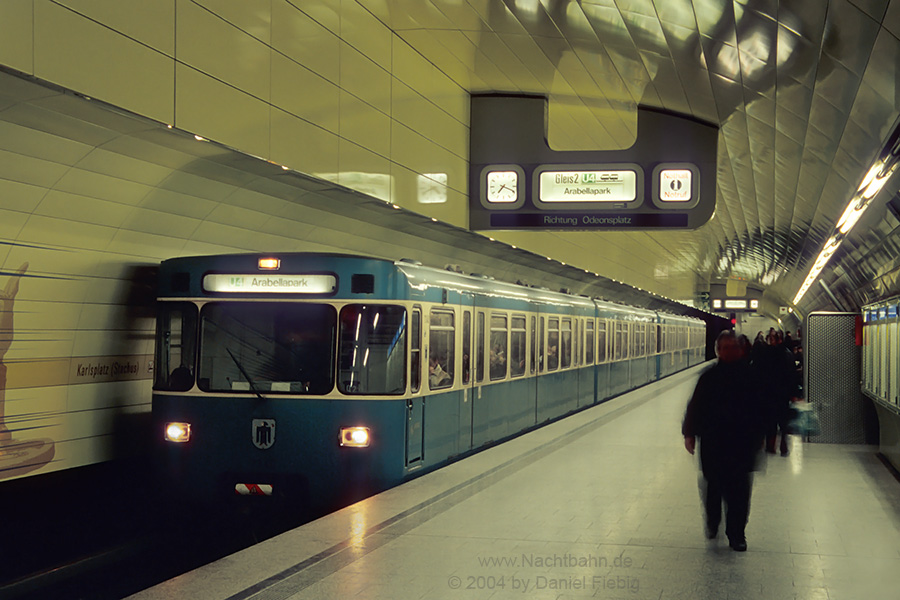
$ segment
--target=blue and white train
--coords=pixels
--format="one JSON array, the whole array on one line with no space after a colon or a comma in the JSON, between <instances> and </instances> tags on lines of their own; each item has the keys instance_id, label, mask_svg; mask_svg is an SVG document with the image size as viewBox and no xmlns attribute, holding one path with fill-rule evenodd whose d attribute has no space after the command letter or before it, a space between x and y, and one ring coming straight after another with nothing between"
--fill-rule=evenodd
<instances>
[{"instance_id":1,"label":"blue and white train","mask_svg":"<svg viewBox=\"0 0 900 600\"><path fill-rule=\"evenodd\" d=\"M162 469L171 482L196 497L216 501L232 495L282 496L303 506L325 508L363 498L472 452L703 361L707 336L703 321L435 269L408 262L335 254L285 253L174 258L161 264L153 417L159 435Z\"/></svg>"}]
</instances>

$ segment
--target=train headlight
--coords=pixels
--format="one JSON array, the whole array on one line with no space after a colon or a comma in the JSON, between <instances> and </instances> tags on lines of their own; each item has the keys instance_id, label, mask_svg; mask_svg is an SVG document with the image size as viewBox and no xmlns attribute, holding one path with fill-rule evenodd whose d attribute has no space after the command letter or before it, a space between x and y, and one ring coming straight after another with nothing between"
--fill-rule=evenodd
<instances>
[{"instance_id":1,"label":"train headlight","mask_svg":"<svg viewBox=\"0 0 900 600\"><path fill-rule=\"evenodd\" d=\"M340 446L357 447L368 447L370 442L370 430L366 427L345 427L340 430Z\"/></svg>"},{"instance_id":2,"label":"train headlight","mask_svg":"<svg viewBox=\"0 0 900 600\"><path fill-rule=\"evenodd\" d=\"M171 422L166 424L165 431L165 437L166 441L178 443L184 443L190 441L191 431L191 427L190 423L180 422Z\"/></svg>"}]
</instances>

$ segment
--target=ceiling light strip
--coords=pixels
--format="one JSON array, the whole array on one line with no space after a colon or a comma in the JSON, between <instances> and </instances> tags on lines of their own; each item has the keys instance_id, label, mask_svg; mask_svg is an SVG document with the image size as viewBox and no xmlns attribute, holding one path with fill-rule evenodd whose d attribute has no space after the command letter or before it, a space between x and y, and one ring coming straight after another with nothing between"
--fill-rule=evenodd
<instances>
[{"instance_id":1,"label":"ceiling light strip","mask_svg":"<svg viewBox=\"0 0 900 600\"><path fill-rule=\"evenodd\" d=\"M879 192L890 178L900 161L900 127L896 127L877 160L870 168L837 223L831 235L821 251L793 300L792 305L797 306L846 237Z\"/></svg>"}]
</instances>

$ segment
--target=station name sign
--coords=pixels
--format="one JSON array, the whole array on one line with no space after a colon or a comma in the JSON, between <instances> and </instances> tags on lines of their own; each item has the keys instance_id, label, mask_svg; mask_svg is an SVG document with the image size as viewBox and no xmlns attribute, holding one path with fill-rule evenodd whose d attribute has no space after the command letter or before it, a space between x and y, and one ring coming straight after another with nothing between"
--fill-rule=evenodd
<instances>
[{"instance_id":1,"label":"station name sign","mask_svg":"<svg viewBox=\"0 0 900 600\"><path fill-rule=\"evenodd\" d=\"M265 274L208 274L203 277L202 286L206 292L225 293L318 294L334 293L337 283L335 275L319 274L300 275L292 274L287 275Z\"/></svg>"}]
</instances>

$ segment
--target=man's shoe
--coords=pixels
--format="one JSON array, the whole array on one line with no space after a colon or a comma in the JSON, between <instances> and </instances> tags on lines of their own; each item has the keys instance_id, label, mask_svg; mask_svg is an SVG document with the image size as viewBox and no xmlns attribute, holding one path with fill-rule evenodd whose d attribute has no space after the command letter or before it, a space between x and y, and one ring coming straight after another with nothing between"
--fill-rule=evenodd
<instances>
[{"instance_id":1,"label":"man's shoe","mask_svg":"<svg viewBox=\"0 0 900 600\"><path fill-rule=\"evenodd\" d=\"M732 550L739 552L745 552L747 549L747 545L746 540L742 539L740 540L730 540L729 544Z\"/></svg>"},{"instance_id":2,"label":"man's shoe","mask_svg":"<svg viewBox=\"0 0 900 600\"><path fill-rule=\"evenodd\" d=\"M717 529L713 529L707 528L705 532L706 539L711 540L713 540L717 538L718 533Z\"/></svg>"}]
</instances>

